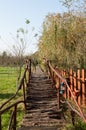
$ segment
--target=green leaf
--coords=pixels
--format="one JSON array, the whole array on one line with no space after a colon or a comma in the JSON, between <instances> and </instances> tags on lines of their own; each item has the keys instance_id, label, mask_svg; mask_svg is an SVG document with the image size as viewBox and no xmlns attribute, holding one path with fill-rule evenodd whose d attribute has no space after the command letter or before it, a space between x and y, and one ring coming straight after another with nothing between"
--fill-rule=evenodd
<instances>
[{"instance_id":1,"label":"green leaf","mask_svg":"<svg viewBox=\"0 0 86 130\"><path fill-rule=\"evenodd\" d=\"M25 22L27 24L29 24L30 22L27 18Z\"/></svg>"}]
</instances>

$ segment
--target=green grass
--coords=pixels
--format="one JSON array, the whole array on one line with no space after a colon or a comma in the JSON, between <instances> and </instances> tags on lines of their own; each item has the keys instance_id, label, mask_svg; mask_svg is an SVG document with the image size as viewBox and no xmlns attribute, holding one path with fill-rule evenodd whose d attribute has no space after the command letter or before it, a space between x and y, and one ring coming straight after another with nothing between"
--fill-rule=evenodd
<instances>
[{"instance_id":1,"label":"green grass","mask_svg":"<svg viewBox=\"0 0 86 130\"><path fill-rule=\"evenodd\" d=\"M1 104L1 103L5 101L6 100L15 93L16 89L16 82L17 78L16 71L15 72L14 68L0 67L0 106ZM12 73L7 73L8 71L8 70Z\"/></svg>"},{"instance_id":2,"label":"green grass","mask_svg":"<svg viewBox=\"0 0 86 130\"><path fill-rule=\"evenodd\" d=\"M86 130L86 122L83 121L82 118L80 118L76 113L75 116L75 125L72 124L71 116L70 111L70 109L67 109L67 111L65 111L64 116L65 116L66 124L63 130ZM86 106L84 109L84 113L86 113Z\"/></svg>"},{"instance_id":3,"label":"green grass","mask_svg":"<svg viewBox=\"0 0 86 130\"><path fill-rule=\"evenodd\" d=\"M17 84L18 86L17 82L18 72L16 68L14 67L0 67L0 107L2 104L3 103L7 100L14 95L17 89ZM2 116L2 130L6 130L7 128L7 126L8 124L11 111L10 109L9 111L8 111L4 114ZM17 113L18 117L17 116L18 124L19 125L23 115L21 111L22 111L23 107L21 104L21 107L20 105ZM13 101L9 103L9 105L14 102L20 97L21 98L20 96L22 95L22 91L21 90L17 97L13 100L11 100Z\"/></svg>"},{"instance_id":4,"label":"green grass","mask_svg":"<svg viewBox=\"0 0 86 130\"><path fill-rule=\"evenodd\" d=\"M65 128L62 130L86 130L86 123L81 121L80 121L76 123L74 127L72 124L66 124Z\"/></svg>"}]
</instances>

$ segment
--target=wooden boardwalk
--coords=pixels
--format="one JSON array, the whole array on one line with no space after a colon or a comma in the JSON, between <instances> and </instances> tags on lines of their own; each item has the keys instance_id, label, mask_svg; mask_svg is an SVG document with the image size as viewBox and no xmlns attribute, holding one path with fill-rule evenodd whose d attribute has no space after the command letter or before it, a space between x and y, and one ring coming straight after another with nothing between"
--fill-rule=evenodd
<instances>
[{"instance_id":1,"label":"wooden boardwalk","mask_svg":"<svg viewBox=\"0 0 86 130\"><path fill-rule=\"evenodd\" d=\"M17 129L20 130L62 130L62 129L64 125L64 119L62 115L62 113L57 110L57 95L56 91L52 86L51 80L47 78L47 77L39 68L39 66L36 70L36 72L32 74L32 79L31 77L30 83L27 90L27 95L26 102L27 110L26 114L25 114L21 124L21 128Z\"/></svg>"}]
</instances>

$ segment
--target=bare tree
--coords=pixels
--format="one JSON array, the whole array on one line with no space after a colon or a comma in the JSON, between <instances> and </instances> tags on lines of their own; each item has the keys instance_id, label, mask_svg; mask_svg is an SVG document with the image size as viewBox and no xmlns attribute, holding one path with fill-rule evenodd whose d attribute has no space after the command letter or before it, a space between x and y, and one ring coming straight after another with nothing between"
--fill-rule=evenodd
<instances>
[{"instance_id":1,"label":"bare tree","mask_svg":"<svg viewBox=\"0 0 86 130\"><path fill-rule=\"evenodd\" d=\"M18 81L20 79L21 75L21 71L23 64L25 52L28 44L28 42L27 38L28 32L27 28L25 29L21 27L21 29L20 27L17 31L17 33L16 37L13 37L14 43L13 47L12 52L16 57L17 58L17 62L18 76ZM27 26L30 22L27 18L25 22L26 24Z\"/></svg>"}]
</instances>

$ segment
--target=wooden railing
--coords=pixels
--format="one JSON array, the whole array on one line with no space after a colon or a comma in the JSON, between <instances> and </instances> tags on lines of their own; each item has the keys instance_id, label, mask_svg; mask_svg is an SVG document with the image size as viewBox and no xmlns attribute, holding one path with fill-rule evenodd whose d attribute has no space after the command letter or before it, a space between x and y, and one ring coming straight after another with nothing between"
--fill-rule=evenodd
<instances>
[{"instance_id":1,"label":"wooden railing","mask_svg":"<svg viewBox=\"0 0 86 130\"><path fill-rule=\"evenodd\" d=\"M28 84L30 80L31 72L31 60L28 61L30 62L26 62L26 65L25 70L19 85L16 91L15 95L14 95L5 102L0 106L0 130L4 130L2 128L2 115L6 114L4 113L10 110L12 111L11 114L10 119L8 125L8 130L16 130L17 124L17 113L18 107L22 102L26 111L26 101L25 103L26 95L26 88L27 88L29 84ZM23 95L23 99L19 98L18 99L17 101L13 103L12 100L14 100L18 94L21 89L23 93L22 97ZM10 102L11 101L10 107L8 104L10 103Z\"/></svg>"},{"instance_id":2,"label":"wooden railing","mask_svg":"<svg viewBox=\"0 0 86 130\"><path fill-rule=\"evenodd\" d=\"M58 109L60 109L60 102L61 104L60 98L62 95L65 99L65 101L70 108L71 110L72 115L75 115L72 113L75 113L79 115L83 120L85 123L86 121L86 119L84 114L80 106L80 99L81 101L82 99L81 104L85 104L85 81L84 82L85 77L83 76L84 74L84 70L82 70L82 78L80 78L80 73L78 76L78 80L76 84L77 77L76 79L75 72L74 74L74 78L72 74L68 75L68 73L66 78L65 75L66 77L66 72L62 73L61 72L58 68L54 69L56 68L53 68L49 61L46 60L47 65L49 69L50 76L52 80L52 81L55 86L57 90L58 100ZM80 92L81 91L81 98L79 96L77 100L76 95L78 96L78 93ZM80 83L81 81L81 85L82 91L81 90L80 88ZM78 88L80 90L77 90L77 84L79 85ZM72 102L74 103L74 105L73 107L71 103ZM70 72L72 73L71 69ZM73 122L72 122L73 124L75 123ZM61 95L60 93L61 91ZM69 101L71 100L71 102ZM79 71L78 72L79 74ZM74 107L75 106L77 107Z\"/></svg>"},{"instance_id":3,"label":"wooden railing","mask_svg":"<svg viewBox=\"0 0 86 130\"><path fill-rule=\"evenodd\" d=\"M83 69L80 70L79 68L76 72L71 69L70 69L67 75L67 78L68 84L72 91L79 105L82 106L80 105L85 106L86 104L86 83L85 74L85 70ZM64 95L66 97L64 98L71 99L71 97L72 99L71 94L67 88ZM66 73L63 72L62 75L65 76L66 76Z\"/></svg>"}]
</instances>

